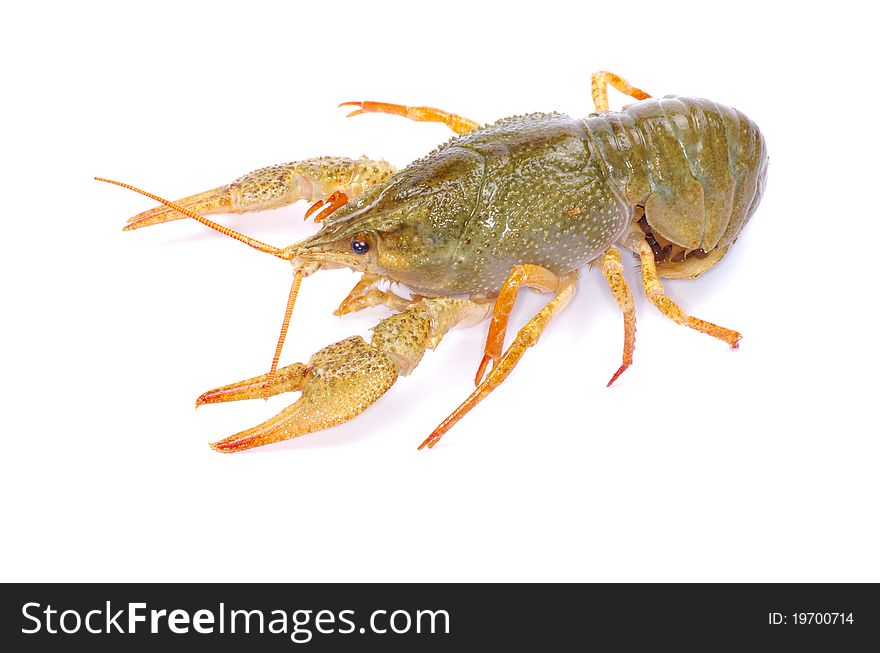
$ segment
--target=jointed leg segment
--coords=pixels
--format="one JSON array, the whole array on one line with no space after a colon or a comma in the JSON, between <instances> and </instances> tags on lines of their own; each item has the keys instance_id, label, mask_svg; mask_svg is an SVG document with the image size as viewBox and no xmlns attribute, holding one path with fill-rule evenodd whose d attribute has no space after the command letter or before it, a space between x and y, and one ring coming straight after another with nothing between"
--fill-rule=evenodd
<instances>
[{"instance_id":1,"label":"jointed leg segment","mask_svg":"<svg viewBox=\"0 0 880 653\"><path fill-rule=\"evenodd\" d=\"M673 301L667 297L658 276L653 251L649 243L643 239L640 244L640 249L639 253L642 271L642 279L647 298L665 315L678 324L682 324L696 330L719 339L729 344L734 349L738 347L741 334L735 331L686 315L682 309Z\"/></svg>"},{"instance_id":2,"label":"jointed leg segment","mask_svg":"<svg viewBox=\"0 0 880 653\"><path fill-rule=\"evenodd\" d=\"M609 84L622 93L638 100L648 99L652 97L642 90L634 87L621 77L613 73L605 71L601 71L592 74L591 84L593 101L597 112L608 111L609 107L607 95L607 87Z\"/></svg>"},{"instance_id":3,"label":"jointed leg segment","mask_svg":"<svg viewBox=\"0 0 880 653\"><path fill-rule=\"evenodd\" d=\"M383 305L395 310L402 311L422 298L406 299L397 295L390 291L382 291L377 287L382 279L379 275L364 274L360 280L341 303L334 313L339 316L359 311L369 307Z\"/></svg>"},{"instance_id":4,"label":"jointed leg segment","mask_svg":"<svg viewBox=\"0 0 880 653\"><path fill-rule=\"evenodd\" d=\"M340 191L336 191L325 200L321 199L315 202L307 211L304 216L304 220L308 220L319 208L323 207L319 213L314 218L314 223L320 223L338 209L348 203L349 199L347 195Z\"/></svg>"},{"instance_id":5,"label":"jointed leg segment","mask_svg":"<svg viewBox=\"0 0 880 653\"><path fill-rule=\"evenodd\" d=\"M620 252L615 246L611 246L603 255L601 267L602 272L623 314L624 322L624 346L622 363L606 386L612 385L617 378L631 365L634 351L636 323L633 295L623 275L623 269Z\"/></svg>"},{"instance_id":6,"label":"jointed leg segment","mask_svg":"<svg viewBox=\"0 0 880 653\"><path fill-rule=\"evenodd\" d=\"M523 285L545 293L554 292L559 286L560 278L551 271L540 266L528 264L514 266L503 284L496 300L485 347L484 356L479 366L475 379L475 385L479 385L490 361L495 365L502 354L508 321L520 289Z\"/></svg>"},{"instance_id":7,"label":"jointed leg segment","mask_svg":"<svg viewBox=\"0 0 880 653\"><path fill-rule=\"evenodd\" d=\"M426 447L431 448L440 440L445 433L484 398L504 381L522 357L527 349L537 343L542 333L551 320L569 303L573 296L576 288L577 272L573 272L559 279L556 296L518 332L517 336L486 378L460 406L436 428L432 434L420 445L419 449Z\"/></svg>"},{"instance_id":8,"label":"jointed leg segment","mask_svg":"<svg viewBox=\"0 0 880 653\"><path fill-rule=\"evenodd\" d=\"M466 134L479 127L479 124L462 116L431 107L417 106L412 107L403 105L380 102L366 101L358 102L345 102L339 105L340 107L347 106L353 106L358 108L348 113L347 118L365 113L384 113L398 115L415 121L436 122L444 124L457 134Z\"/></svg>"}]
</instances>

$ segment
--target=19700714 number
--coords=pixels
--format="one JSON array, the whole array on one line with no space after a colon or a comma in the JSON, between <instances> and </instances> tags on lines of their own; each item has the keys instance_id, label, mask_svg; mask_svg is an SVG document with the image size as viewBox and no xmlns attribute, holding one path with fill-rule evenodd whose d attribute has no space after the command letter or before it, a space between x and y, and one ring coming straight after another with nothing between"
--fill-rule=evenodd
<instances>
[{"instance_id":1,"label":"19700714 number","mask_svg":"<svg viewBox=\"0 0 880 653\"><path fill-rule=\"evenodd\" d=\"M793 623L799 625L816 624L821 625L844 624L854 624L853 613L833 612L798 612L791 615Z\"/></svg>"}]
</instances>

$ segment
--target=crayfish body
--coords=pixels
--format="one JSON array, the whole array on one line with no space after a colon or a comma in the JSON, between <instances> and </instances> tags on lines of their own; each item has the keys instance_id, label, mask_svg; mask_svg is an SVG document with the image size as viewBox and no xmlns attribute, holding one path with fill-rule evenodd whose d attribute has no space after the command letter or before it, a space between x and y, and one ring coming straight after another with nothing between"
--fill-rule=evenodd
<instances>
[{"instance_id":1,"label":"crayfish body","mask_svg":"<svg viewBox=\"0 0 880 653\"><path fill-rule=\"evenodd\" d=\"M487 126L437 109L356 101L353 113L382 112L446 124L459 135L398 172L385 161L324 157L256 170L228 185L173 202L151 195L163 205L130 219L127 230L189 217L253 247L293 263L295 276L275 357L269 373L203 393L196 405L301 391L301 399L267 422L211 445L216 451L238 451L320 430L351 419L377 400L453 327L478 323L492 315L484 356L478 368L474 393L421 444L430 448L457 421L506 378L517 362L574 295L579 269L595 261L605 277L624 317L624 356L609 385L632 363L635 321L633 295L625 279L618 245L632 251L640 260L646 297L668 318L738 347L740 333L688 315L663 291L660 277L695 278L722 260L758 206L765 186L768 160L764 138L755 124L739 111L704 99L670 96L656 100L610 72L593 75L593 96L597 112L581 120L554 113L509 117ZM309 362L275 369L301 279L317 270L344 267L363 273L362 279L337 308L338 315L381 304L399 312L377 323L370 343L357 336L323 348ZM304 199L315 203L308 213L323 225L315 235L283 249L264 244L206 219L204 215L276 208ZM518 292L524 286L553 296L504 349L507 322ZM639 100L618 112L607 111L607 84ZM387 281L405 284L415 293L407 299L381 287Z\"/></svg>"}]
</instances>

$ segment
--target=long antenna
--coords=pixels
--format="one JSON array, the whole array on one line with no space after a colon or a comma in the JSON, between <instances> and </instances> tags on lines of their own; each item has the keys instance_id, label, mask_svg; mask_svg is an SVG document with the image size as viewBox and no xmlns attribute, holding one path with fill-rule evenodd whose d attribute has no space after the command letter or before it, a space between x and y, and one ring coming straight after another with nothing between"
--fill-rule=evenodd
<instances>
[{"instance_id":1,"label":"long antenna","mask_svg":"<svg viewBox=\"0 0 880 653\"><path fill-rule=\"evenodd\" d=\"M279 337L268 376L264 386L264 399L268 399L270 389L275 380L277 368L283 346L287 333L289 324L294 306L299 290L303 275L302 269L297 269L294 275L286 307L283 321Z\"/></svg>"},{"instance_id":2,"label":"long antenna","mask_svg":"<svg viewBox=\"0 0 880 653\"><path fill-rule=\"evenodd\" d=\"M292 253L290 248L280 249L257 240L218 224L178 204L128 184L110 179L95 177L96 180L119 186L133 191L150 198L191 218L220 233L243 243L260 251L271 254L284 260L291 260ZM281 329L270 369L264 388L264 399L269 397L269 389L275 381L278 364L294 307L303 277L315 271L319 267L313 263L307 266L300 266L296 268L288 299Z\"/></svg>"},{"instance_id":3,"label":"long antenna","mask_svg":"<svg viewBox=\"0 0 880 653\"><path fill-rule=\"evenodd\" d=\"M214 222L180 205L136 187L122 182L99 177L95 177L96 180L125 188L146 196L179 212L226 236L234 239L262 252L268 253L285 260L291 260L291 253L286 249L281 249L252 238Z\"/></svg>"}]
</instances>

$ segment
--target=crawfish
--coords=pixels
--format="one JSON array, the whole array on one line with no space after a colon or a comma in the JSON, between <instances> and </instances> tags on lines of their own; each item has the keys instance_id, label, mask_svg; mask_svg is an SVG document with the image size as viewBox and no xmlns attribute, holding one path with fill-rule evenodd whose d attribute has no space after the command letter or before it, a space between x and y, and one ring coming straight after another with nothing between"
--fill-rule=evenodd
<instances>
[{"instance_id":1,"label":"crawfish","mask_svg":"<svg viewBox=\"0 0 880 653\"><path fill-rule=\"evenodd\" d=\"M434 349L449 329L491 319L485 350L475 378L476 389L419 447L433 447L450 427L507 378L517 362L574 295L580 267L593 262L599 266L624 316L623 360L608 386L631 364L636 337L633 295L624 277L619 244L640 259L642 282L648 299L668 318L737 347L740 333L688 315L664 291L659 277L694 278L720 262L758 206L765 186L768 160L764 138L755 124L739 111L704 99L670 96L657 100L613 73L599 72L591 78L596 112L583 119L542 113L506 118L486 126L442 110L363 101L340 104L356 108L349 115L382 112L448 125L458 136L398 172L385 161L324 157L260 169L222 187L173 202L117 182L161 202L160 206L131 218L125 230L190 217L226 235L293 263L294 279L270 372L202 394L196 406L301 391L299 400L266 422L210 445L217 451L232 452L287 439L342 423L361 413L418 365L426 349ZM374 326L371 342L355 336L321 349L307 363L276 367L301 279L317 270L346 267L364 274L336 311L340 315L381 304L397 311ZM262 243L204 218L206 214L255 211L287 205L302 199L315 202L307 213L323 224L317 234L282 249ZM504 349L507 322L518 292L524 286L553 296ZM608 111L608 84L638 101L617 112ZM381 289L388 281L404 284L414 292L409 298Z\"/></svg>"}]
</instances>

